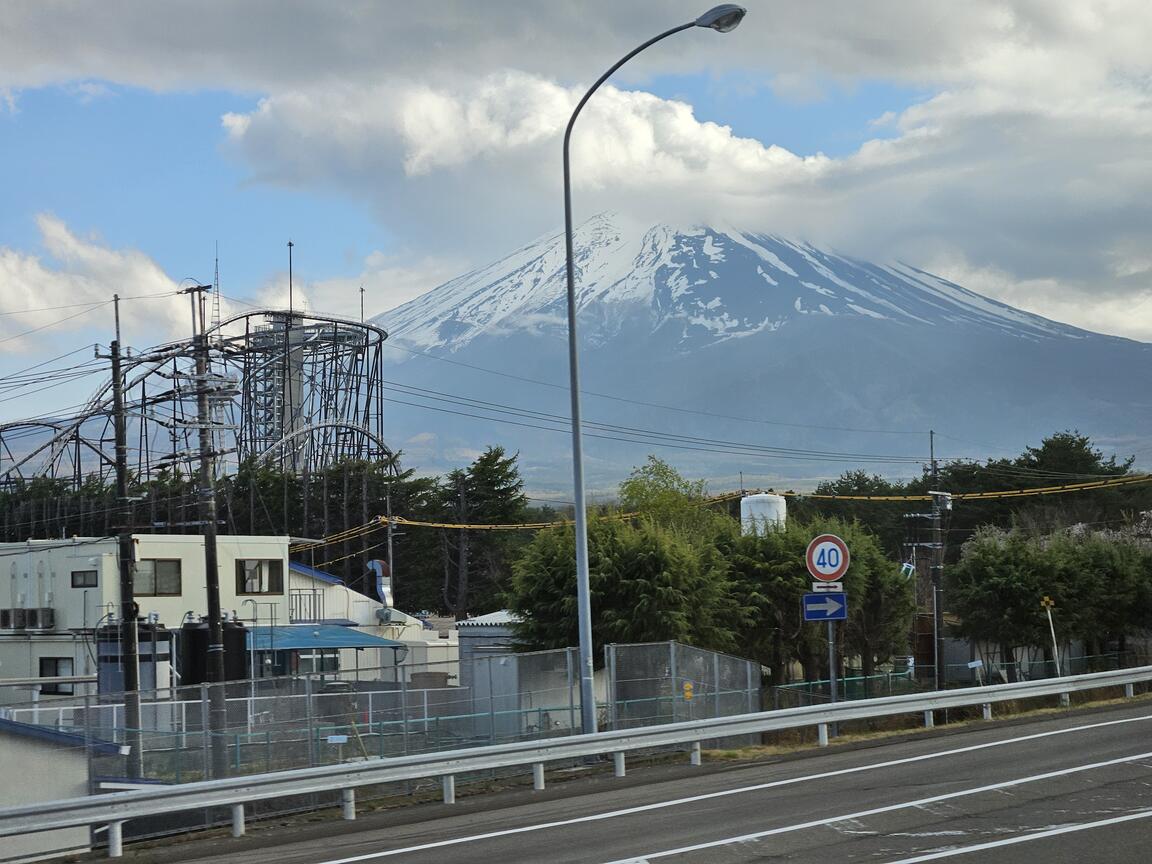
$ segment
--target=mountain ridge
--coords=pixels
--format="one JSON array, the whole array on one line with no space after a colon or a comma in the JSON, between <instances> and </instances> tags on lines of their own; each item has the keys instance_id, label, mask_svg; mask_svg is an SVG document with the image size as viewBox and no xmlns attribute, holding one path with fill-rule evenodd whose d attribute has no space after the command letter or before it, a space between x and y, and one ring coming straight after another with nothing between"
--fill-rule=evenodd
<instances>
[{"instance_id":1,"label":"mountain ridge","mask_svg":"<svg viewBox=\"0 0 1152 864\"><path fill-rule=\"evenodd\" d=\"M906 473L918 457L926 462L927 429L1000 445L997 453L968 446L938 455L976 458L1017 453L1055 431L1077 428L1106 448L1151 444L1152 404L1139 394L1152 392L1152 346L1055 322L989 299L907 263L878 265L772 235L733 228L657 225L629 232L607 213L583 223L576 233L577 295L586 422L650 430L643 434L600 431L586 450L590 481L612 486L651 451L678 461L689 476L754 474L760 466L768 483L834 476L849 466ZM570 483L570 443L565 434L568 373L563 233L543 237L374 319L398 346L396 376L408 386L442 394L435 406L407 397L389 410L397 445L431 471L454 466L489 442L520 452L525 474L542 488ZM697 415L666 415L656 404L691 407ZM834 454L828 460L782 454L800 450ZM771 429L733 422L736 414L774 425ZM830 426L877 430L876 434L835 432ZM877 456L855 464L835 453ZM615 402L597 399L595 393L614 394Z\"/></svg>"},{"instance_id":2,"label":"mountain ridge","mask_svg":"<svg viewBox=\"0 0 1152 864\"><path fill-rule=\"evenodd\" d=\"M579 314L592 322L584 337L594 345L610 341L624 320L646 307L654 331L671 323L679 323L687 350L702 343L775 331L800 315L854 315L928 325L950 322L994 327L1031 338L1054 337L1084 338L1090 332L994 301L924 270L901 262L881 266L773 235L729 227L653 225L638 238L619 229L608 214L598 214L573 232ZM425 349L439 347L454 351L491 328L564 327L566 289L563 233L542 237L491 264L465 274L373 320L388 328L394 339Z\"/></svg>"}]
</instances>

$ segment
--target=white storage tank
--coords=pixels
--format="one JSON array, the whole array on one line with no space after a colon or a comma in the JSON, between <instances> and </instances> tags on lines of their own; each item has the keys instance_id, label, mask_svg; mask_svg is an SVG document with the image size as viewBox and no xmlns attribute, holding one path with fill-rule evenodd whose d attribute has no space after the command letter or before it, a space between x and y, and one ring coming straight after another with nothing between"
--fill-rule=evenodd
<instances>
[{"instance_id":1,"label":"white storage tank","mask_svg":"<svg viewBox=\"0 0 1152 864\"><path fill-rule=\"evenodd\" d=\"M778 494L760 493L741 497L740 513L742 533L746 535L783 530L786 524L787 507L785 498Z\"/></svg>"}]
</instances>

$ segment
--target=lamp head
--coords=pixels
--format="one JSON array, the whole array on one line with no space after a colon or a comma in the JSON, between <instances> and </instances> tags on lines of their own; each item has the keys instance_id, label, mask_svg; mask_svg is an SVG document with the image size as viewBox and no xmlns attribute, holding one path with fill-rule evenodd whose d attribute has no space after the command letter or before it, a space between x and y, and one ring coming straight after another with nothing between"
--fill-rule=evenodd
<instances>
[{"instance_id":1,"label":"lamp head","mask_svg":"<svg viewBox=\"0 0 1152 864\"><path fill-rule=\"evenodd\" d=\"M721 33L726 33L735 29L746 14L746 8L733 4L722 4L711 9L700 16L695 21L696 26L709 28Z\"/></svg>"}]
</instances>

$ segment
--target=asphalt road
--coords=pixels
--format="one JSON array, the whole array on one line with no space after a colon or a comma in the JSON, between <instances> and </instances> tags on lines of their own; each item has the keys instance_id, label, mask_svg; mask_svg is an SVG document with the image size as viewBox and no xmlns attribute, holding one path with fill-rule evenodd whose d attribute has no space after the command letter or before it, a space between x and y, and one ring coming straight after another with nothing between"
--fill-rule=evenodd
<instances>
[{"instance_id":1,"label":"asphalt road","mask_svg":"<svg viewBox=\"0 0 1152 864\"><path fill-rule=\"evenodd\" d=\"M351 864L357 862L436 864L447 861L577 864L742 864L746 862L914 862L959 859L965 864L1095 862L1143 864L1152 859L1152 706L1146 704L1004 725L979 725L965 730L864 747L832 748L796 758L715 768L657 766L633 770L625 781L603 776L559 784L543 792L520 791L465 798L455 806L425 805L320 826L259 831L241 840L200 841L162 859L218 863L222 855L235 864Z\"/></svg>"}]
</instances>

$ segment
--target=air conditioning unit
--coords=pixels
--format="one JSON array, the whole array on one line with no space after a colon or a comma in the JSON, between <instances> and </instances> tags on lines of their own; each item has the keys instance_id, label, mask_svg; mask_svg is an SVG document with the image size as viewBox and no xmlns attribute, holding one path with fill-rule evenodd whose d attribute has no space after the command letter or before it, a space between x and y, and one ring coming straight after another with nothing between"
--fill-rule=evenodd
<instances>
[{"instance_id":1,"label":"air conditioning unit","mask_svg":"<svg viewBox=\"0 0 1152 864\"><path fill-rule=\"evenodd\" d=\"M31 630L53 630L55 627L55 618L54 609L49 607L42 607L25 610L21 610L26 612L25 623L25 628Z\"/></svg>"},{"instance_id":2,"label":"air conditioning unit","mask_svg":"<svg viewBox=\"0 0 1152 864\"><path fill-rule=\"evenodd\" d=\"M26 614L26 610L18 608L0 609L0 630L21 630L25 628Z\"/></svg>"}]
</instances>

